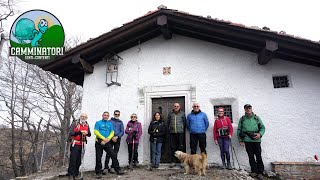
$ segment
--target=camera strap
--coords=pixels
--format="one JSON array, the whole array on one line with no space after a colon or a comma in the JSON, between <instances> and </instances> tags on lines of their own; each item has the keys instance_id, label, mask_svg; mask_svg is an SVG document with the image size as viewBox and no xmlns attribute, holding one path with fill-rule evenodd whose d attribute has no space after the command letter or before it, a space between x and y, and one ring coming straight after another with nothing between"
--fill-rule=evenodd
<instances>
[{"instance_id":1,"label":"camera strap","mask_svg":"<svg viewBox=\"0 0 320 180\"><path fill-rule=\"evenodd\" d=\"M225 115L223 119L224 120L220 119L222 126L223 127L228 127L228 124L226 120L226 116ZM226 125L227 126L224 125L223 120L225 121Z\"/></svg>"},{"instance_id":2,"label":"camera strap","mask_svg":"<svg viewBox=\"0 0 320 180\"><path fill-rule=\"evenodd\" d=\"M229 130L229 128L228 123L226 119L226 117L225 115L223 119L221 118L222 119L219 118L217 119L221 121L222 127L217 130L220 137L221 136L226 136L225 132ZM227 125L224 125L224 121L225 123Z\"/></svg>"}]
</instances>

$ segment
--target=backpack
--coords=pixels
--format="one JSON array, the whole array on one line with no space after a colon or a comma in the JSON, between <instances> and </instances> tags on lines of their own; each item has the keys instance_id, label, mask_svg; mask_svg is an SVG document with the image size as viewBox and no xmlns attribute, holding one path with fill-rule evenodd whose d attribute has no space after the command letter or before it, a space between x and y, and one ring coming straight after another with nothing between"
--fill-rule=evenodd
<instances>
[{"instance_id":1,"label":"backpack","mask_svg":"<svg viewBox=\"0 0 320 180\"><path fill-rule=\"evenodd\" d=\"M77 120L74 120L71 124L68 129L69 129L69 131L70 133L71 128L71 126L72 128L74 124L79 124L80 119L75 119ZM73 142L74 137L69 135L71 134L69 133L68 134L68 140L67 138L68 142L72 143L70 142Z\"/></svg>"}]
</instances>

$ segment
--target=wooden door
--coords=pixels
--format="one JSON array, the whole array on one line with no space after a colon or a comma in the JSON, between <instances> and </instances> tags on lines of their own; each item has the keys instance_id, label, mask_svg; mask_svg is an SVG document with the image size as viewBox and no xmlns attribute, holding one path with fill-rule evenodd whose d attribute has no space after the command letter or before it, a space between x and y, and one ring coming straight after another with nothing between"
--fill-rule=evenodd
<instances>
[{"instance_id":1,"label":"wooden door","mask_svg":"<svg viewBox=\"0 0 320 180\"><path fill-rule=\"evenodd\" d=\"M152 117L155 112L160 112L162 115L163 120L167 126L168 124L168 113L172 111L174 102L175 103L179 103L182 111L185 111L185 97L167 97L163 98L153 98L152 101ZM170 151L169 140L169 136L166 136L165 142L162 147L161 162L162 163L169 163L170 161ZM184 143L184 147L186 147L185 142Z\"/></svg>"}]
</instances>

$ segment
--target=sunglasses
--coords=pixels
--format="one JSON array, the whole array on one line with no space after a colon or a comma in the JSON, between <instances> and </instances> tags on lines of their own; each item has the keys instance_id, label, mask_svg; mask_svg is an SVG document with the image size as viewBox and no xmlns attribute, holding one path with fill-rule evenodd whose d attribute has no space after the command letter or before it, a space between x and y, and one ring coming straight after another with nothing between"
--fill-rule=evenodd
<instances>
[{"instance_id":1,"label":"sunglasses","mask_svg":"<svg viewBox=\"0 0 320 180\"><path fill-rule=\"evenodd\" d=\"M115 116L119 116L121 114L114 114Z\"/></svg>"},{"instance_id":2,"label":"sunglasses","mask_svg":"<svg viewBox=\"0 0 320 180\"><path fill-rule=\"evenodd\" d=\"M176 107L180 107L178 106L173 106Z\"/></svg>"},{"instance_id":3,"label":"sunglasses","mask_svg":"<svg viewBox=\"0 0 320 180\"><path fill-rule=\"evenodd\" d=\"M223 113L225 111L218 111L219 113Z\"/></svg>"},{"instance_id":4,"label":"sunglasses","mask_svg":"<svg viewBox=\"0 0 320 180\"><path fill-rule=\"evenodd\" d=\"M198 106L192 106L195 107L200 107Z\"/></svg>"},{"instance_id":5,"label":"sunglasses","mask_svg":"<svg viewBox=\"0 0 320 180\"><path fill-rule=\"evenodd\" d=\"M137 118L137 116L133 116L130 118Z\"/></svg>"}]
</instances>

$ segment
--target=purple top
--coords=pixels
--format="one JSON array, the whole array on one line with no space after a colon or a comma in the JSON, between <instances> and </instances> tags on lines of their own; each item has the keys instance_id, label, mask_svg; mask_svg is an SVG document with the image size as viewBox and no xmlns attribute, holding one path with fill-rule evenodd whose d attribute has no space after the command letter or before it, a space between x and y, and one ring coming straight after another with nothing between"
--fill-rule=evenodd
<instances>
[{"instance_id":1,"label":"purple top","mask_svg":"<svg viewBox=\"0 0 320 180\"><path fill-rule=\"evenodd\" d=\"M133 141L133 133L136 132L136 139L134 139L134 143L139 143L139 140L142 134L142 126L140 122L136 121L134 121L130 120L127 125L125 131L126 135L127 133L128 135L126 139L126 142L128 142L132 143Z\"/></svg>"}]
</instances>

